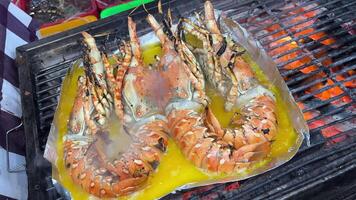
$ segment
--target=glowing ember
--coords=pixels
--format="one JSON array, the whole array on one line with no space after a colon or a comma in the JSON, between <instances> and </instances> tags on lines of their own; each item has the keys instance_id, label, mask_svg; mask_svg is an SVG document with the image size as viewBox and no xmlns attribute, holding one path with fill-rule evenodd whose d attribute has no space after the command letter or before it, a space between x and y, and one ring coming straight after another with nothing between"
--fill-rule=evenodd
<instances>
[{"instance_id":1,"label":"glowing ember","mask_svg":"<svg viewBox=\"0 0 356 200\"><path fill-rule=\"evenodd\" d=\"M340 131L336 125L332 126L331 126L324 129L322 131L323 136L327 137L327 138L335 136L339 134L340 132ZM346 140L346 136L344 135L345 136L336 137L336 138L331 140L332 143L335 143L343 141L345 138Z\"/></svg>"},{"instance_id":2,"label":"glowing ember","mask_svg":"<svg viewBox=\"0 0 356 200\"><path fill-rule=\"evenodd\" d=\"M322 120L316 120L308 124L309 128L312 130L325 125L325 124L324 120L320 119Z\"/></svg>"},{"instance_id":3,"label":"glowing ember","mask_svg":"<svg viewBox=\"0 0 356 200\"><path fill-rule=\"evenodd\" d=\"M322 135L327 138L336 137L332 140L332 142L339 142L345 139L346 138L345 134L344 136L342 136L335 137L338 134L342 132L346 132L351 130L356 122L355 118L354 120L342 122L325 128L321 130ZM346 116L332 115L334 116L330 116L325 119L324 118L325 124L328 124L341 119L345 117Z\"/></svg>"},{"instance_id":4,"label":"glowing ember","mask_svg":"<svg viewBox=\"0 0 356 200\"><path fill-rule=\"evenodd\" d=\"M356 80L345 81L346 78L349 77L356 75L356 72L351 70L347 72L347 74L346 72L344 76L342 75L338 75L336 76L336 80L341 81L339 82L344 82L343 85L344 83L345 87L352 88L356 88Z\"/></svg>"},{"instance_id":5,"label":"glowing ember","mask_svg":"<svg viewBox=\"0 0 356 200\"><path fill-rule=\"evenodd\" d=\"M320 115L320 112L315 110L311 110L313 111L308 111L303 113L304 117L304 118L306 121L314 118ZM301 102L297 102L298 105L301 110L307 109L308 107L304 104Z\"/></svg>"},{"instance_id":6,"label":"glowing ember","mask_svg":"<svg viewBox=\"0 0 356 200\"><path fill-rule=\"evenodd\" d=\"M296 58L302 53L302 50L298 49L298 46L296 42L292 41L292 37L286 37L270 44L271 47L276 46L287 41L291 41L291 42L284 45L273 50L269 52L271 56L279 55L283 53L294 49L294 51L275 60L278 63L283 63ZM303 57L295 61L285 65L284 68L289 70L297 68L302 66L311 62L310 58L306 56ZM309 66L300 70L304 73L309 73L317 69L317 67L313 65Z\"/></svg>"},{"instance_id":7,"label":"glowing ember","mask_svg":"<svg viewBox=\"0 0 356 200\"><path fill-rule=\"evenodd\" d=\"M328 80L324 83L319 83L307 90L307 93L312 93L316 91L320 90L326 87L331 87L331 88L321 92L317 92L314 96L322 100L327 100L334 97L338 96L344 93L344 92L340 87L336 86L335 85L333 81L329 79L326 79ZM352 100L347 96L345 96L340 99L344 102L349 102Z\"/></svg>"},{"instance_id":8,"label":"glowing ember","mask_svg":"<svg viewBox=\"0 0 356 200\"><path fill-rule=\"evenodd\" d=\"M334 137L341 132L347 131L350 127L354 127L356 122L337 122L339 115L333 115L331 116L322 114L338 107L350 104L352 100L343 89L348 88L356 88L356 81L352 78L356 73L354 69L346 70L341 66L333 66L334 60L329 56L328 50L338 48L337 44L334 38L330 37L326 32L318 30L318 17L324 10L318 5L313 3L303 7L297 3L290 3L275 11L284 18L279 21L275 21L265 16L261 16L261 20L257 17L247 19L247 22L252 25L253 30L259 30L267 24L273 24L268 27L258 32L258 34L267 35L264 39L263 43L269 50L269 55L273 57L276 63L282 65L284 70L297 70L304 74L314 73L310 75L299 85L315 83L309 86L304 92L316 97L305 102L298 102L298 106L303 110L314 107L314 103L329 100L330 104L326 104L326 106L320 109L314 109L303 113L305 120L309 121L308 124L311 130L320 128L321 134L327 138L332 137L331 142L338 142L344 140L347 136ZM331 98L337 99L330 102ZM268 33L274 33L269 36ZM320 68L322 64L323 69Z\"/></svg>"},{"instance_id":9,"label":"glowing ember","mask_svg":"<svg viewBox=\"0 0 356 200\"><path fill-rule=\"evenodd\" d=\"M288 26L288 24L297 24L290 28L295 37L306 35L313 40L318 41L322 44L327 45L331 45L335 43L334 39L329 37L322 31L317 32L312 26L316 21L315 18L319 11L310 11L303 14L300 14L311 8L311 4L307 7L304 7L288 12L286 19L290 19L283 22L284 26ZM284 63L297 58L298 56L303 55L303 50L298 46L297 42L292 40L291 36L282 37L287 34L277 23L265 29L270 32L277 30L283 30L272 35L272 40L276 38L284 37L269 44L269 47L274 49L268 53L272 56L282 55L286 52L291 52L274 60L278 63ZM331 79L327 79L326 81L318 83L307 90L307 93L317 93L313 95L322 100L326 100L337 96L343 94L344 91L338 86L333 86L336 84ZM304 56L299 59L285 65L284 68L290 70L305 66L307 66L299 70L306 75L318 69L318 67L312 64L312 58L308 56ZM316 58L323 58L321 62L326 68L332 64L332 59L326 56L326 51L320 51L312 54ZM321 71L308 79L311 81L326 77L325 73ZM350 81L344 81L344 86L354 88L356 85L355 79ZM345 80L345 76L339 75L335 78L339 81ZM343 97L341 101L349 102L352 100L348 97ZM348 76L352 76L356 73L351 70L345 74ZM324 87L332 87L320 92ZM333 72L338 69L335 67L332 70ZM284 8L290 8L290 4ZM299 41L303 43L303 40Z\"/></svg>"},{"instance_id":10,"label":"glowing ember","mask_svg":"<svg viewBox=\"0 0 356 200\"><path fill-rule=\"evenodd\" d=\"M308 37L316 41L322 38L323 38L323 40L319 42L325 45L330 45L335 43L335 40L331 38L328 38L326 34L324 32L320 32L314 33L317 31L313 28L310 27L316 22L315 18L320 10L314 10L316 11L311 11L304 13L304 14L292 17L291 20L287 21L286 25L288 24L292 24L301 23L290 28L292 29L291 30L298 33L293 34L297 37L303 35L308 35ZM302 7L293 11L288 12L291 15L295 15L299 13L305 12L307 10L311 8L310 6L308 7ZM304 21L307 20L306 22L301 22ZM310 35L307 34L312 34Z\"/></svg>"}]
</instances>

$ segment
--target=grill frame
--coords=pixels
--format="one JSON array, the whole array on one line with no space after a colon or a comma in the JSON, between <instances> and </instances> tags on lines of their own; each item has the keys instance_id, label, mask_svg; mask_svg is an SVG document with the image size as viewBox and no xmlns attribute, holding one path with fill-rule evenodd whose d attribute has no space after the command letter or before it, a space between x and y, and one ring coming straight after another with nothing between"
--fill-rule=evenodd
<instances>
[{"instance_id":1,"label":"grill frame","mask_svg":"<svg viewBox=\"0 0 356 200\"><path fill-rule=\"evenodd\" d=\"M58 87L60 89L61 77L65 75L67 67L63 67L63 63L52 64L46 67L51 62L61 61L69 63L79 56L74 52L81 52L77 43L80 31L87 31L94 35L110 32L115 33L115 37L125 37L127 34L126 17L129 11L53 36L17 48L17 62L20 80L20 90L22 98L23 118L26 140L26 154L29 194L29 199L55 199L60 197L51 185L50 176L50 164L43 157L43 149L46 139L46 131L49 127L42 124L50 122L57 103L45 104L48 100L55 99L59 94ZM286 164L274 170L242 182L241 188L227 192L222 190L230 184L220 184L200 194L194 194L193 198L208 195L228 198L254 198L258 199L265 198L288 198L305 197L318 187L310 183L303 187L303 182L309 180L309 173L298 174L298 168L307 167L314 169L321 159L331 159L331 164L327 165L326 169L341 167L338 171L331 171L322 176L315 175L313 180L322 184L341 176L355 176L356 163L352 160L356 157L355 128L331 138L322 137L321 130L331 125L327 124L318 128L311 129L311 147L303 145L296 157ZM349 69L354 69L356 53L352 57L343 58L327 67L323 66L321 58L326 60L325 56L320 58L312 57L312 63L289 71L282 69L285 64L277 64L283 77L296 75L296 79L290 79L286 81L292 92L297 93L303 91L308 85L292 89L295 84L322 71L329 75L336 76L330 69L349 59L353 63ZM214 0L215 8L223 10L235 8L234 12L256 9L262 6L269 14L264 20L275 17L280 22L279 18L271 10L283 4L283 0L275 1L269 0L265 1L255 0L238 1L228 0L223 2ZM333 99L338 99L344 96L351 96L351 102L338 108L330 108L329 111L307 121L310 124L329 115L342 112L345 108L355 106L355 98L354 91L350 91L334 78L333 80L346 92ZM174 13L187 13L193 9L201 9L202 5L199 0L192 1L184 0L184 6L182 1L174 0L162 3L164 8L171 6ZM298 41L302 39L306 39L306 35L296 38L291 31L286 34L302 47L310 47L327 38L322 38L315 42L303 44ZM315 9L341 2L348 2L343 0L325 1L321 0L307 1L300 4L305 6L317 2L323 4ZM348 49L340 51L335 50L334 57L356 48L355 35L340 43L354 42ZM329 100L303 109L303 113L331 105ZM298 175L277 183L273 181L281 171L286 171L284 177L294 173ZM302 74L298 71L313 64L320 68L315 72L307 74ZM321 92L328 89L323 88L295 99L298 101L304 101L312 98L314 93ZM133 18L143 18L145 11L141 7L133 14ZM276 189L287 186L290 190L294 188L296 192L284 194ZM338 144L332 144L333 139L344 136L350 138ZM152 3L145 5L151 14L155 12L156 3ZM335 122L337 123L354 119L355 114L351 114ZM347 151L349 155L333 160L333 154L338 151L341 155ZM165 198L178 198L185 195L186 191L170 195ZM272 32L258 37L262 44L266 46L262 39L278 32ZM294 178L299 180L292 182L301 187L289 187L288 182ZM265 193L270 190L269 182L264 179L270 179L275 187L272 191ZM41 85L48 83L50 80L55 84L43 89ZM315 23L317 27L330 23L325 21ZM300 22L283 27L278 31L283 31L288 26L293 27ZM324 17L328 15L322 12L314 18ZM319 158L314 161L305 162L306 158ZM328 21L335 21L339 16L335 15ZM324 81L322 79L308 84L312 85ZM240 16L233 18L238 21L244 18ZM345 34L345 30L340 29L338 34ZM350 1L345 5L354 5L355 2ZM105 40L104 37L98 36L99 40ZM56 75L57 69L61 70L60 74ZM141 32L148 31L147 26ZM64 57L57 56L62 52ZM51 56L55 56L56 60L52 60ZM259 27L253 34L258 33ZM278 5L270 6L274 2ZM355 184L356 177L351 185ZM63 50L68 48L68 53ZM303 52L303 57L308 53ZM119 33L118 29L124 30ZM342 16L347 15L345 11ZM314 48L319 52L319 48ZM343 159L341 163L338 159ZM42 60L43 62L35 63Z\"/></svg>"}]
</instances>

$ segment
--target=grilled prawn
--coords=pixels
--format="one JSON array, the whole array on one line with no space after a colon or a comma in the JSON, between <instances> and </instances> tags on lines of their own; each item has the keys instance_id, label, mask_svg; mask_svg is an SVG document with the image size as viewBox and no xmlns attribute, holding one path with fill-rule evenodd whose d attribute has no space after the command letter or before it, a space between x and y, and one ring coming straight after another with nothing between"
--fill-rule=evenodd
<instances>
[{"instance_id":1,"label":"grilled prawn","mask_svg":"<svg viewBox=\"0 0 356 200\"><path fill-rule=\"evenodd\" d=\"M225 108L229 112L234 106L241 109L239 115L233 123L236 125L242 126L245 133L249 130L255 135L260 135L271 142L277 131L277 122L275 110L275 97L269 90L259 83L252 69L242 56L246 50L241 47L227 35L222 34L215 19L214 10L211 1L206 1L204 5L205 15L205 20L197 14L197 22L193 23L187 19L183 19L184 23L188 25L185 30L199 38L203 43L205 49L196 49L197 55L202 64L203 72L207 79L215 88L220 94L226 97Z\"/></svg>"},{"instance_id":2,"label":"grilled prawn","mask_svg":"<svg viewBox=\"0 0 356 200\"><path fill-rule=\"evenodd\" d=\"M110 64L106 55L100 53L96 46L94 38L87 33L83 33L86 52L84 57L85 75L80 77L78 81L78 92L73 106L68 128L69 132L64 139L64 158L65 164L74 182L79 185L86 191L98 197L115 197L125 195L136 191L142 187L151 173L156 169L167 145L167 129L165 120L163 116L149 112L142 112L137 108L145 106L146 110L155 110L143 101L145 93L137 89L141 86L134 80L142 78L142 61L138 50L139 46L133 21L129 18L130 43L124 43L122 49L122 58L118 59L115 65ZM108 120L114 112L123 124L122 130L130 136L132 142L127 150L108 157L105 147L112 144L108 136L110 132L107 128Z\"/></svg>"},{"instance_id":3,"label":"grilled prawn","mask_svg":"<svg viewBox=\"0 0 356 200\"><path fill-rule=\"evenodd\" d=\"M225 38L221 33L216 23L212 6L210 2L205 2L205 23L199 16L197 25L187 19L181 19L176 32L174 34L167 21L163 20L163 27L149 14L148 20L161 42L163 49L170 49L164 52L164 56L173 57L175 62L164 61L172 68L181 68L187 70L186 77L186 82L190 82L188 95L173 98L166 108L166 112L170 134L180 147L185 156L197 166L212 171L230 173L249 166L252 162L260 160L269 153L271 141L277 130L277 123L275 113L275 101L272 93L258 83L253 72L250 67L240 56L243 52L239 50L238 45L229 38ZM205 89L204 76L215 88L222 95L226 97L226 110L230 110L237 105L241 109L232 120L231 128L223 128L218 121L206 103ZM203 41L203 49L194 49L180 39L184 31L189 32ZM192 51L197 54L198 62L195 58ZM182 84L176 87L181 88Z\"/></svg>"}]
</instances>

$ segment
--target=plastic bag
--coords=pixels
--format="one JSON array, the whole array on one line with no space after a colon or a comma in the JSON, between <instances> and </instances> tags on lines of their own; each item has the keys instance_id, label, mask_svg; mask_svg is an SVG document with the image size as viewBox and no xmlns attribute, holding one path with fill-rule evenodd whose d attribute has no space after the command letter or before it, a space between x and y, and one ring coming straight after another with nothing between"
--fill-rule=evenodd
<instances>
[{"instance_id":1,"label":"plastic bag","mask_svg":"<svg viewBox=\"0 0 356 200\"><path fill-rule=\"evenodd\" d=\"M213 173L202 170L196 167L188 160L187 160L173 140L169 138L167 150L156 170L149 178L146 185L135 193L131 194L128 198L141 199L157 199L174 191L179 189L240 180L263 173L279 166L290 160L297 152L305 137L308 143L309 131L302 114L275 65L271 59L262 48L260 44L251 37L246 30L219 12L216 12L220 21L220 25L223 32L230 35L233 39L241 44L249 52L242 57L252 66L255 71L259 80L266 85L275 94L277 105L278 133L274 139L270 154L264 159L247 168L228 175L219 173ZM51 129L46 147L45 156L53 165L54 169L57 173L55 177L61 184L70 191L73 199L85 199L92 196L82 190L78 185L74 184L65 168L63 160L63 137L67 131L67 125L76 92L76 82L78 79L78 75L82 74L81 61L77 61L67 75L62 87L61 99ZM142 51L144 55L157 55L154 50L158 48L157 42L159 41L153 32L140 37L141 44L146 51Z\"/></svg>"},{"instance_id":2,"label":"plastic bag","mask_svg":"<svg viewBox=\"0 0 356 200\"><path fill-rule=\"evenodd\" d=\"M91 15L98 17L97 7L95 1L96 0L84 0L86 1L78 0L33 0L28 2L29 6L28 13L41 24L41 27L46 27L50 26L66 21L77 18L86 16Z\"/></svg>"}]
</instances>

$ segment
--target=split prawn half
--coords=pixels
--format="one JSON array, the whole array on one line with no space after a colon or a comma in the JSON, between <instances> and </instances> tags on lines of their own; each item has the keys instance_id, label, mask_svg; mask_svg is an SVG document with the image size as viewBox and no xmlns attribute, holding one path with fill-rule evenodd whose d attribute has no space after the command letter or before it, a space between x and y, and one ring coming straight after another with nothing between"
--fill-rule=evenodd
<instances>
[{"instance_id":1,"label":"split prawn half","mask_svg":"<svg viewBox=\"0 0 356 200\"><path fill-rule=\"evenodd\" d=\"M64 136L64 157L65 165L74 183L81 186L85 191L98 197L107 198L126 195L138 190L144 186L150 174L154 172L166 150L168 139L167 133L168 129L164 116L155 113L149 101L145 101L145 91L139 90L143 86L135 80L144 79L142 58L139 49L139 43L136 33L136 26L130 17L128 21L129 26L130 42L124 42L121 46L121 57L114 56L115 64L110 64L107 56L99 51L93 37L87 33L83 32L85 50L84 57L85 76L80 76L78 80L78 89L68 125L69 133ZM132 142L126 150L109 156L105 149L112 143L109 136L116 133L110 133L108 122L112 115L116 115L122 125L122 131L129 135Z\"/></svg>"},{"instance_id":2,"label":"split prawn half","mask_svg":"<svg viewBox=\"0 0 356 200\"><path fill-rule=\"evenodd\" d=\"M211 2L205 1L205 21L197 14L197 24L187 19L180 19L175 33L171 28L171 19L168 13L168 19L163 18L162 27L150 14L147 19L153 27L164 49L170 49L170 51L164 52L164 56L173 55L177 61L172 67L188 69L186 82L191 82L190 90L185 98L181 96L172 99L170 103L166 108L166 112L170 134L175 140L186 157L198 167L214 172L231 173L248 167L253 163L266 157L270 151L270 145L277 131L277 123L275 111L275 99L272 93L258 82L250 66L240 56L245 52L239 51L238 44L227 36L223 36L218 28L214 15L214 11ZM239 111L230 123L233 128L223 128L209 107L205 93L205 78L225 99L225 109L228 111L237 106ZM194 35L203 42L203 48L199 49L191 47L182 40L184 31Z\"/></svg>"}]
</instances>

